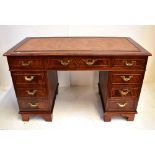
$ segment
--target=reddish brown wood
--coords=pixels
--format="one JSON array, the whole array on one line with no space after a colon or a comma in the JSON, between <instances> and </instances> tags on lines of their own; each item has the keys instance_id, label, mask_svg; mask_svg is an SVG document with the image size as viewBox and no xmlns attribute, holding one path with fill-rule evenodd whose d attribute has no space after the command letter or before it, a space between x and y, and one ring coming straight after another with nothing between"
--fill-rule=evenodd
<instances>
[{"instance_id":1,"label":"reddish brown wood","mask_svg":"<svg viewBox=\"0 0 155 155\"><path fill-rule=\"evenodd\" d=\"M31 57L15 57L11 58L13 57L8 57L8 62L10 66L9 66L11 70L24 70L22 69L27 70L33 70L33 69L37 70L37 69L39 70L44 69L44 60L43 62L42 57L33 58Z\"/></svg>"},{"instance_id":2,"label":"reddish brown wood","mask_svg":"<svg viewBox=\"0 0 155 155\"><path fill-rule=\"evenodd\" d=\"M136 110L137 100L135 98L131 97L129 98L125 97L121 97L118 99L114 98L112 99L108 99L106 105L106 110L109 111L134 111Z\"/></svg>"},{"instance_id":3,"label":"reddish brown wood","mask_svg":"<svg viewBox=\"0 0 155 155\"><path fill-rule=\"evenodd\" d=\"M102 100L103 106L104 112L105 110L104 119L106 121L110 121L112 116L118 115L120 116L124 116L128 118L128 120L132 120L134 119L134 115L136 112L139 96L141 89L142 84L144 75L144 72L138 71L131 71L119 72L121 71L115 72L106 72L100 71L99 81L99 85L100 95ZM121 80L120 76L125 76L123 75L132 76L131 82L130 80L125 82ZM130 90L129 94L124 96L121 96L120 92L118 90L121 90L124 89ZM115 92L113 92L117 90L117 93Z\"/></svg>"},{"instance_id":4,"label":"reddish brown wood","mask_svg":"<svg viewBox=\"0 0 155 155\"><path fill-rule=\"evenodd\" d=\"M103 118L105 122L110 122L111 120L111 115L104 115L104 118Z\"/></svg>"},{"instance_id":5,"label":"reddish brown wood","mask_svg":"<svg viewBox=\"0 0 155 155\"><path fill-rule=\"evenodd\" d=\"M57 71L53 71L41 72L40 71L38 75L38 71L36 72L22 72L14 72L12 74L15 90L17 97L20 110L20 112L22 115L22 119L25 120L29 120L29 117L32 115L38 115L42 117L47 121L51 121L51 114L53 111L54 104L56 96L56 95L58 92L58 84ZM35 79L27 83L20 78L21 77L25 76L26 75L35 75L38 80L40 76L44 80L37 81L37 83ZM32 90L37 90L36 95L29 95L25 92L29 89L31 94L34 91ZM18 79L14 78L14 74L18 77ZM17 73L20 75L18 76L17 75ZM50 114L49 112L50 110Z\"/></svg>"},{"instance_id":6,"label":"reddish brown wood","mask_svg":"<svg viewBox=\"0 0 155 155\"><path fill-rule=\"evenodd\" d=\"M139 94L138 92L140 91L140 88L136 87L132 87L128 85L112 85L112 87L110 93L110 97L119 98L121 97L124 98L136 97L140 95Z\"/></svg>"},{"instance_id":7,"label":"reddish brown wood","mask_svg":"<svg viewBox=\"0 0 155 155\"><path fill-rule=\"evenodd\" d=\"M49 105L47 98L31 97L18 97L18 101L20 106L20 109L24 111L24 110L27 111L50 111L51 107Z\"/></svg>"},{"instance_id":8,"label":"reddish brown wood","mask_svg":"<svg viewBox=\"0 0 155 155\"><path fill-rule=\"evenodd\" d=\"M68 56L45 56L41 57L36 55L32 57L18 56L19 57L12 56L8 56L8 63L11 64L9 67L11 71L21 71L25 70L26 71L30 71L35 70L33 71L50 70L100 70L119 71L117 70L126 71L137 71L137 69L140 71L146 70L145 69L147 61L147 57L141 56L136 56L136 60L133 56L122 57L122 56L117 57L115 56ZM125 62L132 63L133 61L133 66L126 66ZM26 64L30 64L25 66L22 65L23 61ZM120 61L115 61L118 59ZM13 66L12 64L13 61Z\"/></svg>"},{"instance_id":9,"label":"reddish brown wood","mask_svg":"<svg viewBox=\"0 0 155 155\"><path fill-rule=\"evenodd\" d=\"M115 116L121 116L127 119L127 121L134 121L134 119L136 112L134 113L130 112L126 113L120 112L122 113L118 112L108 112L104 113L104 114L103 118L105 122L110 122L112 117Z\"/></svg>"},{"instance_id":10,"label":"reddish brown wood","mask_svg":"<svg viewBox=\"0 0 155 155\"><path fill-rule=\"evenodd\" d=\"M88 70L93 70L100 69L104 68L105 69L110 67L110 61L109 57L79 57L80 56L76 57L74 55L74 57L69 56L67 57L51 57L47 59L48 62L46 64L46 68L52 70L54 69L59 70L80 70L78 69L83 70L81 69Z\"/></svg>"},{"instance_id":11,"label":"reddish brown wood","mask_svg":"<svg viewBox=\"0 0 155 155\"><path fill-rule=\"evenodd\" d=\"M35 87L32 86L31 88L22 88L16 87L16 92L18 97L47 97L47 90L45 88Z\"/></svg>"},{"instance_id":12,"label":"reddish brown wood","mask_svg":"<svg viewBox=\"0 0 155 155\"><path fill-rule=\"evenodd\" d=\"M131 113L129 116L128 114L127 120L130 121L134 121L135 115L134 114L132 115Z\"/></svg>"},{"instance_id":13,"label":"reddish brown wood","mask_svg":"<svg viewBox=\"0 0 155 155\"><path fill-rule=\"evenodd\" d=\"M140 72L138 72L138 69L136 72L126 71L121 72L123 71L112 72L110 76L111 80L112 83L115 84L137 84L142 83L140 82L144 79L143 78L145 72L144 71ZM129 79L128 81L124 81L123 79L125 76L125 78L129 78Z\"/></svg>"},{"instance_id":14,"label":"reddish brown wood","mask_svg":"<svg viewBox=\"0 0 155 155\"><path fill-rule=\"evenodd\" d=\"M118 68L118 69L123 67L124 68L132 70L133 68L136 69L145 69L145 67L147 60L145 57L135 57L137 58L133 57L114 57L112 64L112 65L114 68ZM127 66L127 64L132 64L131 66Z\"/></svg>"},{"instance_id":15,"label":"reddish brown wood","mask_svg":"<svg viewBox=\"0 0 155 155\"><path fill-rule=\"evenodd\" d=\"M12 76L13 79L15 84L19 85L23 85L27 86L27 84L32 85L30 86L35 86L35 85L37 86L38 84L43 85L47 82L45 80L46 74L45 76L46 72L38 72L34 71L28 72L24 71L26 72L19 71L21 72L11 72Z\"/></svg>"},{"instance_id":16,"label":"reddish brown wood","mask_svg":"<svg viewBox=\"0 0 155 155\"><path fill-rule=\"evenodd\" d=\"M43 114L45 115L41 115L45 120L46 121L51 122L52 120L52 116L51 115Z\"/></svg>"},{"instance_id":17,"label":"reddish brown wood","mask_svg":"<svg viewBox=\"0 0 155 155\"><path fill-rule=\"evenodd\" d=\"M24 121L29 121L29 119L30 115L28 114L21 114L23 122Z\"/></svg>"},{"instance_id":18,"label":"reddish brown wood","mask_svg":"<svg viewBox=\"0 0 155 155\"><path fill-rule=\"evenodd\" d=\"M34 116L35 115L41 116L45 121L51 122L52 121L52 117L51 114L21 114L23 122L24 121L29 121L30 117Z\"/></svg>"},{"instance_id":19,"label":"reddish brown wood","mask_svg":"<svg viewBox=\"0 0 155 155\"><path fill-rule=\"evenodd\" d=\"M51 116L53 111L56 95L58 92L58 83L57 70L96 70L100 71L99 76L99 92L102 102L104 113L104 121L111 121L111 118L116 115L127 117L128 121L134 120L144 76L148 57L150 53L130 38L122 37L48 37L50 38L44 37L42 38L37 37L33 38L28 38L22 41L4 54L7 58L19 106L20 112L24 121L28 121L31 116L36 115L43 117L47 122L52 120ZM127 95L125 91L129 91ZM123 77L125 80L122 79L122 75Z\"/></svg>"}]
</instances>

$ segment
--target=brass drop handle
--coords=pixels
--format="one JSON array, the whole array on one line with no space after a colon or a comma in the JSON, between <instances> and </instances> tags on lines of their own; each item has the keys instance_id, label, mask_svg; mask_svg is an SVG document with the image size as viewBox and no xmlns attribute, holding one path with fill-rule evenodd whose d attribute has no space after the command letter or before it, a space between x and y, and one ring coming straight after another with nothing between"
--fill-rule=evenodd
<instances>
[{"instance_id":1,"label":"brass drop handle","mask_svg":"<svg viewBox=\"0 0 155 155\"><path fill-rule=\"evenodd\" d=\"M61 64L61 65L65 66L69 65L70 61L71 60L59 60Z\"/></svg>"},{"instance_id":2,"label":"brass drop handle","mask_svg":"<svg viewBox=\"0 0 155 155\"><path fill-rule=\"evenodd\" d=\"M126 60L124 62L127 67L129 67L133 66L136 62L137 61L132 61L130 62Z\"/></svg>"},{"instance_id":3,"label":"brass drop handle","mask_svg":"<svg viewBox=\"0 0 155 155\"><path fill-rule=\"evenodd\" d=\"M30 82L31 81L33 80L35 76L24 76L25 80Z\"/></svg>"},{"instance_id":4,"label":"brass drop handle","mask_svg":"<svg viewBox=\"0 0 155 155\"><path fill-rule=\"evenodd\" d=\"M28 90L26 91L28 95L33 96L36 94L37 90L30 91Z\"/></svg>"},{"instance_id":5,"label":"brass drop handle","mask_svg":"<svg viewBox=\"0 0 155 155\"><path fill-rule=\"evenodd\" d=\"M89 66L93 65L97 60L93 59L88 59L90 60L85 60L85 63Z\"/></svg>"},{"instance_id":6,"label":"brass drop handle","mask_svg":"<svg viewBox=\"0 0 155 155\"><path fill-rule=\"evenodd\" d=\"M118 106L122 108L126 106L128 103L126 102L124 103L117 103Z\"/></svg>"},{"instance_id":7,"label":"brass drop handle","mask_svg":"<svg viewBox=\"0 0 155 155\"><path fill-rule=\"evenodd\" d=\"M29 66L32 62L33 61L24 62L23 60L21 64L23 65L21 66Z\"/></svg>"},{"instance_id":8,"label":"brass drop handle","mask_svg":"<svg viewBox=\"0 0 155 155\"><path fill-rule=\"evenodd\" d=\"M38 107L38 103L28 103L31 108L37 108Z\"/></svg>"},{"instance_id":9,"label":"brass drop handle","mask_svg":"<svg viewBox=\"0 0 155 155\"><path fill-rule=\"evenodd\" d=\"M129 89L122 89L124 90L119 90L119 91L122 96L126 96L130 91Z\"/></svg>"},{"instance_id":10,"label":"brass drop handle","mask_svg":"<svg viewBox=\"0 0 155 155\"><path fill-rule=\"evenodd\" d=\"M126 81L130 81L133 76L127 76L129 77L123 76L120 77L124 80L122 81L128 82Z\"/></svg>"}]
</instances>

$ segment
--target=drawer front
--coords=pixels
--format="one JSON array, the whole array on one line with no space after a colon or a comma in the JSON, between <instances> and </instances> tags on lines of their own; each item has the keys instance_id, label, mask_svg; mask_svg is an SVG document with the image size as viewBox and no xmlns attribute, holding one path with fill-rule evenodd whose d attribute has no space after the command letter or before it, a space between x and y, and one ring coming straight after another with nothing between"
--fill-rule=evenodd
<instances>
[{"instance_id":1,"label":"drawer front","mask_svg":"<svg viewBox=\"0 0 155 155\"><path fill-rule=\"evenodd\" d=\"M82 69L89 70L99 68L106 68L110 66L110 60L108 58L92 57L59 57L55 58L50 58L48 59L47 68L50 69L60 69L64 70L73 69Z\"/></svg>"},{"instance_id":2,"label":"drawer front","mask_svg":"<svg viewBox=\"0 0 155 155\"><path fill-rule=\"evenodd\" d=\"M12 74L13 80L15 84L31 84L29 85L36 84L41 84L45 83L46 79L45 81L45 73L41 72L14 72L16 73L12 72Z\"/></svg>"},{"instance_id":3,"label":"drawer front","mask_svg":"<svg viewBox=\"0 0 155 155\"><path fill-rule=\"evenodd\" d=\"M111 88L110 97L115 98L119 98L124 97L122 98L133 97L138 97L140 92L140 88L136 88L132 87L134 88L128 86L122 85L120 86L119 84L119 87L113 87Z\"/></svg>"},{"instance_id":4,"label":"drawer front","mask_svg":"<svg viewBox=\"0 0 155 155\"><path fill-rule=\"evenodd\" d=\"M42 69L44 68L44 64L42 59L40 58L18 58L14 57L12 58L8 58L8 60L9 66L11 70L14 69L24 69L28 70L37 69Z\"/></svg>"},{"instance_id":5,"label":"drawer front","mask_svg":"<svg viewBox=\"0 0 155 155\"><path fill-rule=\"evenodd\" d=\"M50 107L46 99L47 98L41 98L43 99L37 98L19 98L18 100L19 106L21 111L43 111L50 110Z\"/></svg>"},{"instance_id":6,"label":"drawer front","mask_svg":"<svg viewBox=\"0 0 155 155\"><path fill-rule=\"evenodd\" d=\"M134 59L130 58L129 59L123 58L115 58L113 61L112 66L116 68L123 68L121 67L132 70L135 69L145 69L146 63L147 61L148 60L143 58L139 59L141 58L137 59L139 58L136 59L132 58Z\"/></svg>"},{"instance_id":7,"label":"drawer front","mask_svg":"<svg viewBox=\"0 0 155 155\"><path fill-rule=\"evenodd\" d=\"M124 99L112 100L108 100L108 101L106 109L108 111L135 111L137 106L137 103L135 99L134 98L132 99L126 99L122 98Z\"/></svg>"},{"instance_id":8,"label":"drawer front","mask_svg":"<svg viewBox=\"0 0 155 155\"><path fill-rule=\"evenodd\" d=\"M128 83L126 84L131 83L136 83L134 84L141 83L143 80L143 73L139 73L125 72L127 73L123 72L115 72L111 73L111 82L114 83L125 83L123 84Z\"/></svg>"},{"instance_id":9,"label":"drawer front","mask_svg":"<svg viewBox=\"0 0 155 155\"><path fill-rule=\"evenodd\" d=\"M44 89L39 89L35 87L33 89L32 87L28 88L18 88L17 86L16 91L16 93L18 97L46 97L47 96L47 92L46 89L42 88Z\"/></svg>"}]
</instances>

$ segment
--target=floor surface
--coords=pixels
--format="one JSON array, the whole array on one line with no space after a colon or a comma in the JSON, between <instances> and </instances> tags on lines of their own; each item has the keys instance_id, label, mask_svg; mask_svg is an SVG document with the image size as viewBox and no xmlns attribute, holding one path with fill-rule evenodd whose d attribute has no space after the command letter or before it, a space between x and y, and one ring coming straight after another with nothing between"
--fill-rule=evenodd
<instances>
[{"instance_id":1,"label":"floor surface","mask_svg":"<svg viewBox=\"0 0 155 155\"><path fill-rule=\"evenodd\" d=\"M155 129L155 84L150 84L144 84L141 94L137 111L139 112L135 117L135 119L132 123L121 117L114 117L111 122L104 122L102 118L103 118L103 112L100 98L98 94L98 90L97 87L59 87L59 93L57 96L53 113L53 122L45 122L42 118L38 117L32 117L29 122L23 122L20 115L18 113L18 107L16 98L12 87L0 100L0 129L57 129L74 128L78 128L80 129L85 128L116 129Z\"/></svg>"}]
</instances>

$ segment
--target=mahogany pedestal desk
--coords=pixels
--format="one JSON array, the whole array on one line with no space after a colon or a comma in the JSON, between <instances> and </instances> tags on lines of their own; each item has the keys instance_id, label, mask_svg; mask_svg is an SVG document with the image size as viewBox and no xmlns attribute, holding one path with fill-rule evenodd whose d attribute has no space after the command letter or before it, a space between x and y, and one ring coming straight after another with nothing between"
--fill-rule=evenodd
<instances>
[{"instance_id":1,"label":"mahogany pedestal desk","mask_svg":"<svg viewBox=\"0 0 155 155\"><path fill-rule=\"evenodd\" d=\"M55 99L58 92L58 82L57 71L78 70L95 70L99 71L99 81L98 85L104 113L103 114L104 121L111 121L111 117L116 115L126 117L128 121L133 121L135 116L142 85L148 58L151 54L130 38L122 37L41 37L35 37L33 38L26 38L4 54L7 57L10 70L19 107L19 112L21 115L23 121L28 121L31 115L38 115L43 117L47 121L52 121L52 116Z\"/></svg>"}]
</instances>

